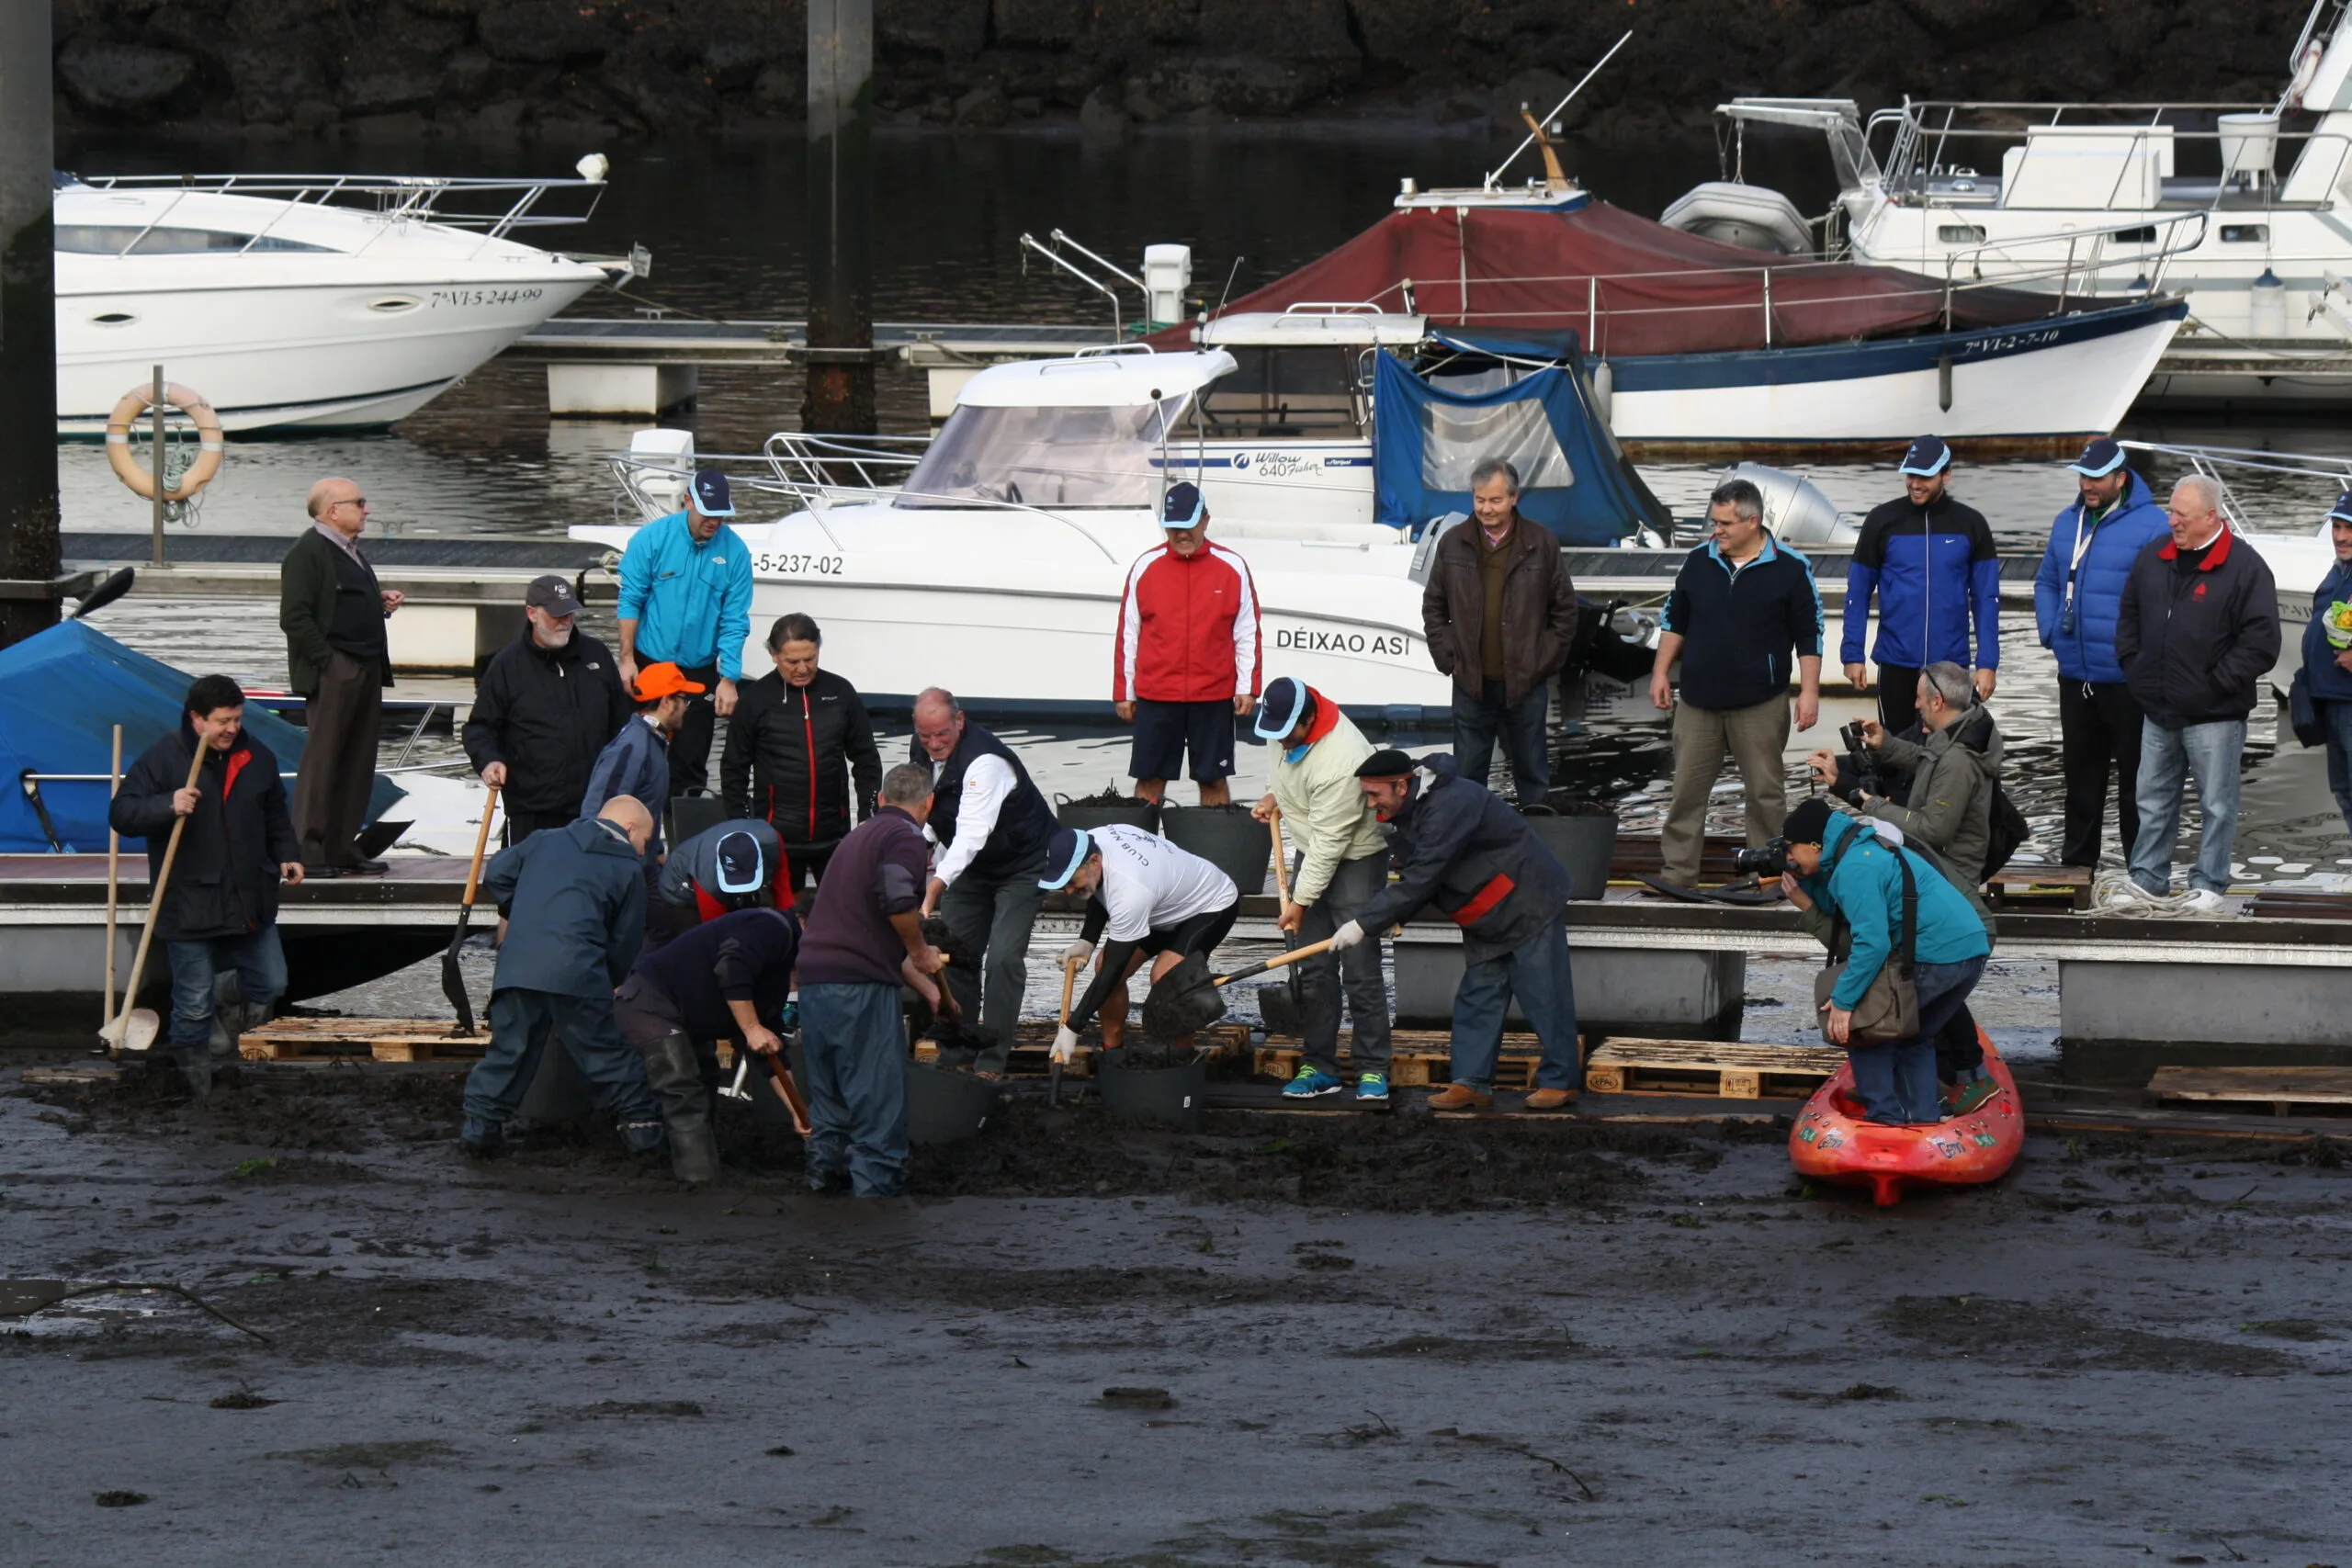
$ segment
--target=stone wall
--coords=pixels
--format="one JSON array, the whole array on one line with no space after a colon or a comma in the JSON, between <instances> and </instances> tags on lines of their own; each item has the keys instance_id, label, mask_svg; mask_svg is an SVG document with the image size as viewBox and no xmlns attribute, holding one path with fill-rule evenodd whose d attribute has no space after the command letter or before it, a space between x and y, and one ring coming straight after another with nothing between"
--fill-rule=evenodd
<instances>
[{"instance_id":1,"label":"stone wall","mask_svg":"<svg viewBox=\"0 0 2352 1568\"><path fill-rule=\"evenodd\" d=\"M1636 37L1574 108L1572 130L1615 143L1704 126L1707 107L1733 94L1855 96L1870 107L1899 96L2268 98L2278 93L2304 0L876 0L879 99L886 123L992 126L1075 118L1100 134L1136 122L1287 117L1431 122L1510 117L1522 99L1549 103L1628 26ZM74 127L158 123L271 133L542 135L566 141L795 124L804 97L804 0L55 0L60 114Z\"/></svg>"}]
</instances>

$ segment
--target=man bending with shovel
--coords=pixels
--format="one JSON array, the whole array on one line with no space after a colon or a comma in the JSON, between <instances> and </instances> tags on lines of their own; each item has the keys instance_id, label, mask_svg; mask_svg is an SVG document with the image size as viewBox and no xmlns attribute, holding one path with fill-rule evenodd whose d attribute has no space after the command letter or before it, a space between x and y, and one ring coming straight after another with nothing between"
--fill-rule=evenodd
<instances>
[{"instance_id":1,"label":"man bending with shovel","mask_svg":"<svg viewBox=\"0 0 2352 1568\"><path fill-rule=\"evenodd\" d=\"M1418 766L1401 750L1384 749L1356 769L1360 787L1380 820L1394 825L1401 875L1337 931L1331 945L1343 952L1430 904L1461 928L1465 969L1453 1007L1451 1084L1427 1101L1433 1111L1488 1110L1508 1005L1515 998L1541 1041L1543 1054L1527 1108L1556 1110L1576 1101L1581 1084L1581 1066L1565 924L1569 876L1517 811L1479 784L1456 776L1452 756L1434 752Z\"/></svg>"},{"instance_id":2,"label":"man bending with shovel","mask_svg":"<svg viewBox=\"0 0 2352 1568\"><path fill-rule=\"evenodd\" d=\"M1215 864L1139 828L1114 824L1089 830L1057 827L1047 844L1048 874L1038 885L1049 892L1066 887L1089 900L1079 939L1061 954L1064 965L1081 964L1092 956L1097 941L1108 935L1095 976L1057 1032L1052 1055L1065 1065L1074 1054L1080 1032L1113 998L1117 1005L1103 1014L1103 1044L1114 1049L1123 1042L1126 982L1148 957L1153 963L1152 978L1157 983L1189 957L1206 958L1229 931L1238 912L1239 896L1234 881ZM1162 1043L1181 1048L1191 1043L1188 1032Z\"/></svg>"}]
</instances>

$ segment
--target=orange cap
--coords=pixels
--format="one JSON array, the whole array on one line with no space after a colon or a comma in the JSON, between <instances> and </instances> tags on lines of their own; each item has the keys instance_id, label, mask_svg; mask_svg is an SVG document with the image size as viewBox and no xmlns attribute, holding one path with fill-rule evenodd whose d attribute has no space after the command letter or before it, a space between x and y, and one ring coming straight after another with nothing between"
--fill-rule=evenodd
<instances>
[{"instance_id":1,"label":"orange cap","mask_svg":"<svg viewBox=\"0 0 2352 1568\"><path fill-rule=\"evenodd\" d=\"M655 702L673 694L697 694L708 689L703 684L686 680L680 667L673 662L659 662L640 669L636 688L636 701L642 703Z\"/></svg>"}]
</instances>

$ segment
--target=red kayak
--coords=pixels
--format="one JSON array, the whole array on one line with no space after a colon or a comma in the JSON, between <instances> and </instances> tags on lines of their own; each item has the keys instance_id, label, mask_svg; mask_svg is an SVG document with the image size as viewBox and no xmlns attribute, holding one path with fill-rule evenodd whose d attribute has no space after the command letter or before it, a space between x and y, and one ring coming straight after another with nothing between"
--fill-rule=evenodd
<instances>
[{"instance_id":1,"label":"red kayak","mask_svg":"<svg viewBox=\"0 0 2352 1568\"><path fill-rule=\"evenodd\" d=\"M2024 1129L2020 1100L2008 1067L1980 1028L1985 1065L2000 1090L1977 1110L1930 1126L1889 1126L1868 1122L1854 1093L1850 1063L1844 1066L1808 1100L1792 1129L1789 1145L1792 1167L1804 1178L1871 1190L1879 1207L1898 1203L1905 1189L1973 1185L1996 1181L2010 1168L2021 1149Z\"/></svg>"}]
</instances>

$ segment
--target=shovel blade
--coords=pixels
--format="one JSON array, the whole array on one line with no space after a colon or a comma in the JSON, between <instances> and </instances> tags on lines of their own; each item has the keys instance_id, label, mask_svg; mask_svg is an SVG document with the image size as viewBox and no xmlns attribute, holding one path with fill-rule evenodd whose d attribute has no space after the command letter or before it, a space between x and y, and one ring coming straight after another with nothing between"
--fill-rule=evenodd
<instances>
[{"instance_id":1,"label":"shovel blade","mask_svg":"<svg viewBox=\"0 0 2352 1568\"><path fill-rule=\"evenodd\" d=\"M1190 955L1154 983L1142 1009L1142 1028L1148 1036L1167 1043L1193 1033L1220 1021L1227 1011L1227 998L1210 976L1205 962L1197 955Z\"/></svg>"},{"instance_id":2,"label":"shovel blade","mask_svg":"<svg viewBox=\"0 0 2352 1568\"><path fill-rule=\"evenodd\" d=\"M457 1035L469 1036L478 1033L477 1023L462 973L459 953L466 937L471 908L470 905L461 907L458 925L442 958L441 985L444 995L450 1003L458 1020Z\"/></svg>"},{"instance_id":3,"label":"shovel blade","mask_svg":"<svg viewBox=\"0 0 2352 1568\"><path fill-rule=\"evenodd\" d=\"M153 1009L136 1008L124 1010L100 1031L101 1042L115 1053L141 1052L151 1049L160 1033L160 1015Z\"/></svg>"}]
</instances>

